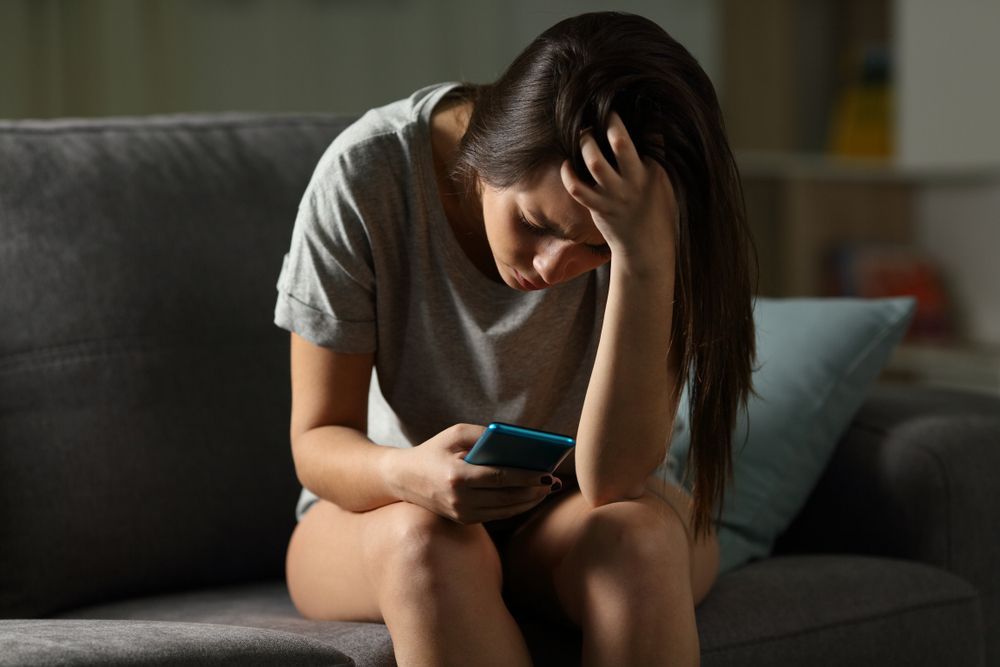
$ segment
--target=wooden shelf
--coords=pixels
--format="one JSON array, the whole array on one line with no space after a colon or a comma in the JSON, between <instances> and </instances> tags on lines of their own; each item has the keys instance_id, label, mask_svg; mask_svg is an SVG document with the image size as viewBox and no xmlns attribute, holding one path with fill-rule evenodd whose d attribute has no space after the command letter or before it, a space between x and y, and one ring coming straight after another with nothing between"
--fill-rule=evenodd
<instances>
[{"instance_id":1,"label":"wooden shelf","mask_svg":"<svg viewBox=\"0 0 1000 667\"><path fill-rule=\"evenodd\" d=\"M782 180L807 180L827 182L844 181L870 184L877 183L928 184L938 185L1000 182L1000 164L995 167L973 166L937 166L933 167L903 166L886 159L835 156L822 153L767 151L736 151L735 156L742 178L749 180L771 179Z\"/></svg>"}]
</instances>

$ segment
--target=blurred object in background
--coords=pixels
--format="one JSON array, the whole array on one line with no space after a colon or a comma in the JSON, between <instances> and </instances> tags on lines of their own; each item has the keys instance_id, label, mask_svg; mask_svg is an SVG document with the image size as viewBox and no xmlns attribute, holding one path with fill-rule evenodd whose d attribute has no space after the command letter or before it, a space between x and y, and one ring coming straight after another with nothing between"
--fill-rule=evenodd
<instances>
[{"instance_id":1,"label":"blurred object in background","mask_svg":"<svg viewBox=\"0 0 1000 667\"><path fill-rule=\"evenodd\" d=\"M356 113L393 101L429 84L453 80L491 82L532 39L562 18L608 8L595 0L468 0L383 0L379 1L279 0L0 0L0 118L131 115L200 111L326 111ZM713 80L718 78L717 0L618 0L613 9L640 14L660 24L694 54Z\"/></svg>"},{"instance_id":2,"label":"blurred object in background","mask_svg":"<svg viewBox=\"0 0 1000 667\"><path fill-rule=\"evenodd\" d=\"M1000 193L1000 93L995 68L1000 59L1000 1L985 0L619 0L613 9L641 14L659 23L694 54L715 84L739 166L748 213L760 259L759 294L775 297L813 297L833 289L823 271L830 247L897 244L924 251L936 263L908 278L910 291L923 290L913 334L956 338L956 345L932 342L900 346L900 355L920 346L921 354L907 361L919 378L958 382L966 374L971 384L1000 388ZM421 0L376 2L307 0L0 0L0 118L43 118L225 111L307 111L356 113L396 99L424 85L447 80L492 81L529 41L561 18L608 7L596 0ZM971 350L968 363L950 355L958 349ZM859 255L850 262L858 273L866 273Z\"/></svg>"},{"instance_id":3,"label":"blurred object in background","mask_svg":"<svg viewBox=\"0 0 1000 667\"><path fill-rule=\"evenodd\" d=\"M886 53L893 52L894 14L890 0L724 0L721 5L723 84L721 95L731 140L737 150L796 152L826 154L829 149L835 110L844 92L860 82L864 55L871 46L881 46Z\"/></svg>"},{"instance_id":4,"label":"blurred object in background","mask_svg":"<svg viewBox=\"0 0 1000 667\"><path fill-rule=\"evenodd\" d=\"M940 303L951 303L950 320L929 315L931 287L922 299L918 331L929 339L949 336L991 359L1000 359L1000 200L1000 91L995 70L1000 57L996 28L1000 23L1000 2L984 0L753 0L721 0L720 7L722 81L721 96L729 136L738 161L751 226L761 259L760 294L781 297L820 297L827 286L822 272L831 247L897 243L923 252L935 262L925 264L926 285L940 284ZM929 357L928 365L943 363L944 357Z\"/></svg>"},{"instance_id":5,"label":"blurred object in background","mask_svg":"<svg viewBox=\"0 0 1000 667\"><path fill-rule=\"evenodd\" d=\"M894 134L893 119L893 92L890 55L886 45L868 46L861 57L849 55L845 66L848 70L847 82L839 93L832 117L829 150L833 155L847 157L870 157L889 158L893 155L892 138Z\"/></svg>"},{"instance_id":6,"label":"blurred object in background","mask_svg":"<svg viewBox=\"0 0 1000 667\"><path fill-rule=\"evenodd\" d=\"M953 304L939 265L924 252L912 246L896 244L844 244L836 247L828 254L824 279L826 296L873 298L912 296L917 299L917 307L912 324L905 337L906 342L938 343L947 344L955 342L960 336L955 318Z\"/></svg>"}]
</instances>

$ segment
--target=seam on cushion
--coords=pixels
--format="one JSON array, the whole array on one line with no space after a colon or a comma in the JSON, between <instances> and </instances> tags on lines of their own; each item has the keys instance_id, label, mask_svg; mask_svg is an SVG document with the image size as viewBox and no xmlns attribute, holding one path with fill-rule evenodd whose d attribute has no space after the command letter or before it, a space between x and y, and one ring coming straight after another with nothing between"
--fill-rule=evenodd
<instances>
[{"instance_id":1,"label":"seam on cushion","mask_svg":"<svg viewBox=\"0 0 1000 667\"><path fill-rule=\"evenodd\" d=\"M858 419L853 419L848 428L848 430L855 428L861 430L869 431L869 432L881 435L885 435L889 433L889 429L875 424L857 420Z\"/></svg>"},{"instance_id":2,"label":"seam on cushion","mask_svg":"<svg viewBox=\"0 0 1000 667\"><path fill-rule=\"evenodd\" d=\"M872 339L863 351L863 353L857 356L851 366L848 367L845 374L849 374L855 371L861 359L869 356L888 336L892 332L900 325L900 318L895 317L883 327L876 337Z\"/></svg>"},{"instance_id":3,"label":"seam on cushion","mask_svg":"<svg viewBox=\"0 0 1000 667\"><path fill-rule=\"evenodd\" d=\"M868 358L889 335L898 322L894 321L884 325L862 350L852 360L851 364L840 372L836 377L824 390L822 397L811 405L816 413L822 413L824 407L828 405L835 389L844 383L846 378L850 377L862 361Z\"/></svg>"},{"instance_id":4,"label":"seam on cushion","mask_svg":"<svg viewBox=\"0 0 1000 667\"><path fill-rule=\"evenodd\" d=\"M844 627L851 627L926 609L957 606L966 604L970 601L980 600L980 595L973 595L946 601L930 602L888 612L845 621L834 622L803 630L746 641L716 649L705 651L704 654L720 654L739 649L744 647L787 640L807 635Z\"/></svg>"},{"instance_id":5,"label":"seam on cushion","mask_svg":"<svg viewBox=\"0 0 1000 667\"><path fill-rule=\"evenodd\" d=\"M919 440L914 442L908 449L925 454L933 463L943 483L946 525L944 526L945 534L945 560L944 567L953 572L954 561L953 540L953 520L952 481L948 473L948 468L939 452L932 448L926 446ZM860 423L855 425L880 435L891 435L892 430Z\"/></svg>"},{"instance_id":6,"label":"seam on cushion","mask_svg":"<svg viewBox=\"0 0 1000 667\"><path fill-rule=\"evenodd\" d=\"M0 357L0 372L16 371L20 365L37 368L47 365L98 356L111 356L124 352L140 349L193 348L208 347L216 343L232 347L250 346L273 342L271 337L260 336L237 342L221 338L217 340L202 340L145 336L124 336L108 338L89 339L13 353Z\"/></svg>"},{"instance_id":7,"label":"seam on cushion","mask_svg":"<svg viewBox=\"0 0 1000 667\"><path fill-rule=\"evenodd\" d=\"M918 441L917 449L926 453L936 465L943 481L945 512L946 521L945 530L945 566L949 571L953 571L953 565L954 561L952 545L953 504L952 502L951 481L947 472L947 468L938 452L935 451L931 448L922 446Z\"/></svg>"},{"instance_id":8,"label":"seam on cushion","mask_svg":"<svg viewBox=\"0 0 1000 667\"><path fill-rule=\"evenodd\" d=\"M143 133L181 130L190 131L206 131L230 128L251 129L306 126L319 124L328 125L338 125L356 118L352 115L347 114L341 117L334 117L319 115L314 118L306 117L297 117L289 119L276 118L273 122L256 118L242 118L235 116L229 120L223 119L208 120L204 122L199 121L197 117L175 119L167 117L125 117L129 119L118 122L111 121L103 125L99 119L67 119L64 127L15 127L12 123L48 123L56 119L27 119L0 124L0 134L7 135L54 134L79 133L83 134L107 132L139 132Z\"/></svg>"},{"instance_id":9,"label":"seam on cushion","mask_svg":"<svg viewBox=\"0 0 1000 667\"><path fill-rule=\"evenodd\" d=\"M946 523L945 528L945 566L949 571L953 571L954 560L952 527L953 521L952 482L948 474L948 470L940 453L931 448L924 445L919 441L915 441L915 444L911 445L909 449L926 454L936 466L938 473L943 481ZM861 422L854 422L853 427L880 435L890 435L893 430Z\"/></svg>"}]
</instances>

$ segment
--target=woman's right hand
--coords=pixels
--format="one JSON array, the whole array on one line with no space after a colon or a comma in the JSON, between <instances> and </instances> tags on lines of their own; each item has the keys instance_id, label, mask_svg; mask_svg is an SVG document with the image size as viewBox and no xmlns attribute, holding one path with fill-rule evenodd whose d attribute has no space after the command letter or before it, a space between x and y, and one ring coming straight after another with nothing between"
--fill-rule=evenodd
<instances>
[{"instance_id":1,"label":"woman's right hand","mask_svg":"<svg viewBox=\"0 0 1000 667\"><path fill-rule=\"evenodd\" d=\"M529 510L546 498L557 478L544 472L511 467L484 466L467 463L463 460L485 429L483 425L455 424L416 447L406 450L408 456L402 461L399 494L403 500L422 506L439 515L463 524L472 524L510 517ZM551 483L544 483L540 480L546 476L553 478Z\"/></svg>"}]
</instances>

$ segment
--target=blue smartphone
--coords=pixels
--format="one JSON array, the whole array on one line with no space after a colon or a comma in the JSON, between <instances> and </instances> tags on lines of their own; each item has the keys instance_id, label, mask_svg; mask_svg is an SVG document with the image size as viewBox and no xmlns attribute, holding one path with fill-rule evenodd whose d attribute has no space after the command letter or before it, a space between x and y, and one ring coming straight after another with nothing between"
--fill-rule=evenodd
<instances>
[{"instance_id":1,"label":"blue smartphone","mask_svg":"<svg viewBox=\"0 0 1000 667\"><path fill-rule=\"evenodd\" d=\"M569 454L575 446L575 440L569 436L498 422L491 422L464 459L469 464L514 467L553 473L558 466Z\"/></svg>"}]
</instances>

